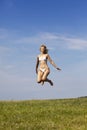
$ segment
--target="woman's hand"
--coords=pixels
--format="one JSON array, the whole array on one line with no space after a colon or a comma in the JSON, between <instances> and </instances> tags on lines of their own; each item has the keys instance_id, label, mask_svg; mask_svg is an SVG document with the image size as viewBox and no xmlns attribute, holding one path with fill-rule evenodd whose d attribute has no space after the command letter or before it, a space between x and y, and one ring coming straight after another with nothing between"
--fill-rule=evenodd
<instances>
[{"instance_id":1,"label":"woman's hand","mask_svg":"<svg viewBox=\"0 0 87 130\"><path fill-rule=\"evenodd\" d=\"M60 68L56 68L58 70L62 70Z\"/></svg>"}]
</instances>

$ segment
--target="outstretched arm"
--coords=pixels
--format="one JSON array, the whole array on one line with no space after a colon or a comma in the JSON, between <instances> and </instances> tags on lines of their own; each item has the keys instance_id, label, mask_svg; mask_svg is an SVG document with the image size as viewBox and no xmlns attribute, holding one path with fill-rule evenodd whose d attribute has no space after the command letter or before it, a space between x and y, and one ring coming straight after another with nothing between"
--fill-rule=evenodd
<instances>
[{"instance_id":1,"label":"outstretched arm","mask_svg":"<svg viewBox=\"0 0 87 130\"><path fill-rule=\"evenodd\" d=\"M58 67L57 66L53 61L49 55L47 57L49 61L57 70L62 70Z\"/></svg>"},{"instance_id":2,"label":"outstretched arm","mask_svg":"<svg viewBox=\"0 0 87 130\"><path fill-rule=\"evenodd\" d=\"M38 73L38 68L39 62L39 58L37 56L36 67L36 73Z\"/></svg>"}]
</instances>

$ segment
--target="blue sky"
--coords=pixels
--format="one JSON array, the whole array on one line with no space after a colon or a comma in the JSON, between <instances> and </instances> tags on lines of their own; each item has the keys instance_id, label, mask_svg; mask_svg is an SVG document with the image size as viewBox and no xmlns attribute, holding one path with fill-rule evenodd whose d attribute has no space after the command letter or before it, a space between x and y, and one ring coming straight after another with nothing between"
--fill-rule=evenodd
<instances>
[{"instance_id":1,"label":"blue sky","mask_svg":"<svg viewBox=\"0 0 87 130\"><path fill-rule=\"evenodd\" d=\"M85 0L0 0L0 100L14 100L37 99L45 99L66 98L71 98L83 96L87 96L87 1ZM53 60L63 71L59 72L48 63L49 67L50 67L51 71L49 78L53 80L55 86L51 87L47 82L44 86L37 84L36 79L35 67L36 63L36 58L39 53L39 48L42 43L45 43L49 50L49 54Z\"/></svg>"}]
</instances>

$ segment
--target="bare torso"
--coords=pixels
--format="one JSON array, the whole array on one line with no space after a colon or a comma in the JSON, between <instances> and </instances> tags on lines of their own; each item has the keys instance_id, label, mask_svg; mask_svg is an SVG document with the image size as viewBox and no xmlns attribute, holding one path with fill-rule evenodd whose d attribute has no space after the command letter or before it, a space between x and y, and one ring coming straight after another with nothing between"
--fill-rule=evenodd
<instances>
[{"instance_id":1,"label":"bare torso","mask_svg":"<svg viewBox=\"0 0 87 130\"><path fill-rule=\"evenodd\" d=\"M43 69L45 69L43 68L48 69L47 60L47 58L48 54L41 54L38 56L39 60L39 68Z\"/></svg>"}]
</instances>

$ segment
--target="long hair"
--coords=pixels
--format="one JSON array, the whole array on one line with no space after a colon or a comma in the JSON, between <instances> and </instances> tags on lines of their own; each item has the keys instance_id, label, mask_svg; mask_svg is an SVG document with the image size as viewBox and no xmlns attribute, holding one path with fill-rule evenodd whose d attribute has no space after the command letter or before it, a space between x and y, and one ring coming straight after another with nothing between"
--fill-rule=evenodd
<instances>
[{"instance_id":1,"label":"long hair","mask_svg":"<svg viewBox=\"0 0 87 130\"><path fill-rule=\"evenodd\" d=\"M42 46L43 48L44 46L45 50L44 53L47 54L48 53L48 49L47 49L46 45L42 44L40 47L40 51Z\"/></svg>"}]
</instances>

